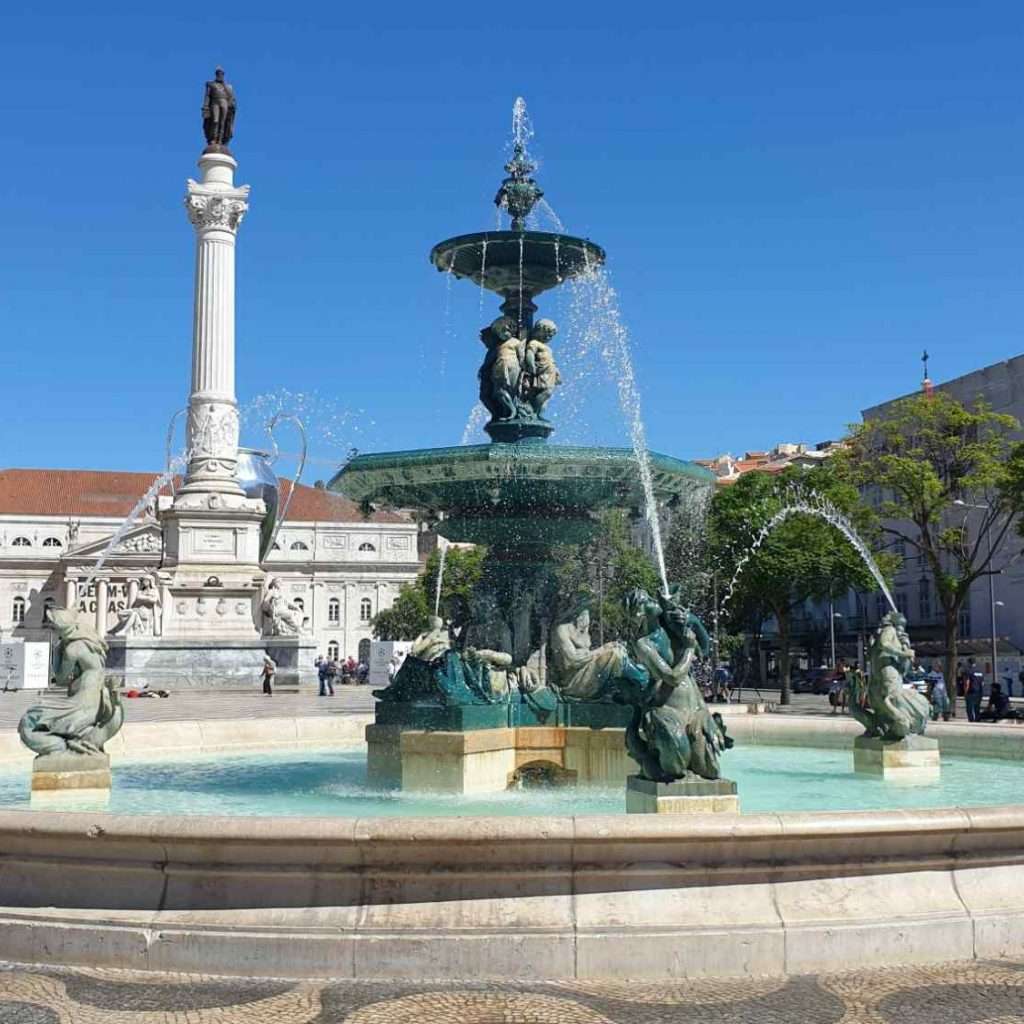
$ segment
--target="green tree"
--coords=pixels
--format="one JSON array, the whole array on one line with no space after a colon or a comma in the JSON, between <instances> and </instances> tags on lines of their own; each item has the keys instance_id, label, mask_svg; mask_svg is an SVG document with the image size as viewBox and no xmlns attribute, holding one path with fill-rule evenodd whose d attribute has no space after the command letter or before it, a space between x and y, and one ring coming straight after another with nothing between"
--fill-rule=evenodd
<instances>
[{"instance_id":1,"label":"green tree","mask_svg":"<svg viewBox=\"0 0 1024 1024\"><path fill-rule=\"evenodd\" d=\"M403 586L391 607L380 611L373 619L371 625L374 637L378 640L411 640L426 630L432 606L428 601L425 592L417 582Z\"/></svg>"},{"instance_id":2,"label":"green tree","mask_svg":"<svg viewBox=\"0 0 1024 1024\"><path fill-rule=\"evenodd\" d=\"M1024 448L1012 437L1019 424L1013 417L995 413L981 402L970 408L941 391L900 400L887 410L885 416L852 426L843 450L835 458L844 478L876 497L884 533L920 557L933 578L943 617L946 677L951 682L956 672L960 610L974 582L993 570L993 561L1008 539L1014 514L1024 509Z\"/></svg>"},{"instance_id":3,"label":"green tree","mask_svg":"<svg viewBox=\"0 0 1024 1024\"><path fill-rule=\"evenodd\" d=\"M794 493L816 493L837 508L869 543L877 534L873 512L861 502L855 487L839 479L833 468L826 464L809 470L793 468L776 475L754 472L743 475L737 482L716 492L709 511L709 544L712 563L723 567L723 581L735 576L735 586L725 610L727 627L737 628L754 622L755 629L767 612L776 622L780 647L780 702L790 703L790 651L794 613L809 600L842 594L852 588L866 590L874 586L874 578L856 550L833 526L807 512L790 515L771 530L753 553L749 551L760 530L793 501ZM882 558L883 571L892 569L892 561ZM751 557L741 566L742 558L749 552Z\"/></svg>"},{"instance_id":4,"label":"green tree","mask_svg":"<svg viewBox=\"0 0 1024 1024\"><path fill-rule=\"evenodd\" d=\"M416 581L403 587L391 608L383 610L374 617L371 624L374 637L379 640L411 640L427 629L429 616L433 613L441 554L440 550L435 550L428 558ZM449 547L446 553L441 592L441 607L443 612L456 599L468 599L473 588L480 578L487 549L482 547Z\"/></svg>"},{"instance_id":5,"label":"green tree","mask_svg":"<svg viewBox=\"0 0 1024 1024\"><path fill-rule=\"evenodd\" d=\"M645 553L633 544L626 515L617 509L601 513L599 526L591 540L581 545L562 545L553 550L558 599L562 608L571 605L577 597L583 596L590 600L591 619L598 643L624 635L626 628L624 601L626 594L633 588L640 587L653 594L660 589L659 574Z\"/></svg>"}]
</instances>

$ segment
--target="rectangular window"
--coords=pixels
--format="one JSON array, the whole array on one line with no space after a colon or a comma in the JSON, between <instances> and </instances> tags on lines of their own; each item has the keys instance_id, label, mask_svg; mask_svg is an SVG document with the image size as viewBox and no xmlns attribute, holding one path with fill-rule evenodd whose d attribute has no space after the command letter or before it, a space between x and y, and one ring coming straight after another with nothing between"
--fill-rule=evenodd
<instances>
[{"instance_id":1,"label":"rectangular window","mask_svg":"<svg viewBox=\"0 0 1024 1024\"><path fill-rule=\"evenodd\" d=\"M972 634L972 629L971 610L969 604L965 602L961 607L959 611L959 633L960 637L970 637Z\"/></svg>"},{"instance_id":2,"label":"rectangular window","mask_svg":"<svg viewBox=\"0 0 1024 1024\"><path fill-rule=\"evenodd\" d=\"M907 596L905 592L901 591L897 591L893 596L897 609L905 618L908 614L907 610L908 606Z\"/></svg>"},{"instance_id":3,"label":"rectangular window","mask_svg":"<svg viewBox=\"0 0 1024 1024\"><path fill-rule=\"evenodd\" d=\"M931 587L930 580L925 579L920 582L919 589L919 616L922 622L927 622L931 620L932 614Z\"/></svg>"}]
</instances>

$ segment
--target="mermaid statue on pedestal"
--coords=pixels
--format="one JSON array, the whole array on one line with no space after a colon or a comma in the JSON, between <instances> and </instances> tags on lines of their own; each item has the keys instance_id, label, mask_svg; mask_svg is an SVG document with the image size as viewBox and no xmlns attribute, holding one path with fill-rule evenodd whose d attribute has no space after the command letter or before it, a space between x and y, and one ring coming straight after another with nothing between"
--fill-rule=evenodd
<instances>
[{"instance_id":1,"label":"mermaid statue on pedestal","mask_svg":"<svg viewBox=\"0 0 1024 1024\"><path fill-rule=\"evenodd\" d=\"M883 618L870 644L868 655L868 675L866 680L857 672L849 684L848 704L853 717L865 727L865 736L891 741L900 741L911 735L923 735L929 720L930 704L926 697L914 689L905 687L904 679L914 662L915 656L906 629L906 619L898 612L892 611Z\"/></svg>"},{"instance_id":2,"label":"mermaid statue on pedestal","mask_svg":"<svg viewBox=\"0 0 1024 1024\"><path fill-rule=\"evenodd\" d=\"M630 661L645 672L648 682L639 685L634 682L635 673L625 673L618 681L619 699L633 706L633 717L626 730L626 746L631 757L641 765L640 777L665 784L693 775L712 780L720 778L719 755L734 744L727 735L721 715L710 713L692 673L697 655L707 656L710 646L709 636L699 617L681 607L674 596L654 598L640 588L627 595L626 604L632 635L628 645Z\"/></svg>"},{"instance_id":3,"label":"mermaid statue on pedestal","mask_svg":"<svg viewBox=\"0 0 1024 1024\"><path fill-rule=\"evenodd\" d=\"M92 627L80 621L75 610L53 609L49 613L50 622L58 630L60 663L56 675L57 682L68 686L65 694L43 694L39 703L29 708L21 718L18 729L22 742L39 755L68 752L85 755L102 754L105 743L119 731L123 723L123 709L120 697L113 685L106 678L107 645Z\"/></svg>"}]
</instances>

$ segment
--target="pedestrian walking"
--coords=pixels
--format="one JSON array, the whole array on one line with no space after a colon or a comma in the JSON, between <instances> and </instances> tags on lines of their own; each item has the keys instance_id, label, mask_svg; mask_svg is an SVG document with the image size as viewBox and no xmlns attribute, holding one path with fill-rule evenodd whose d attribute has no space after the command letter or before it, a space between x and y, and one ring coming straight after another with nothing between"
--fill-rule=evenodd
<instances>
[{"instance_id":1,"label":"pedestrian walking","mask_svg":"<svg viewBox=\"0 0 1024 1024\"><path fill-rule=\"evenodd\" d=\"M276 668L276 662L265 654L262 672L263 694L273 696L273 685Z\"/></svg>"},{"instance_id":2,"label":"pedestrian walking","mask_svg":"<svg viewBox=\"0 0 1024 1024\"><path fill-rule=\"evenodd\" d=\"M319 691L318 696L323 697L328 695L328 690L333 696L333 684L330 675L330 669L331 663L330 659L319 659L318 668Z\"/></svg>"},{"instance_id":3,"label":"pedestrian walking","mask_svg":"<svg viewBox=\"0 0 1024 1024\"><path fill-rule=\"evenodd\" d=\"M950 721L950 701L944 677L937 669L932 668L926 677L929 685L929 698L931 706L931 718L934 722L941 716L944 721Z\"/></svg>"}]
</instances>

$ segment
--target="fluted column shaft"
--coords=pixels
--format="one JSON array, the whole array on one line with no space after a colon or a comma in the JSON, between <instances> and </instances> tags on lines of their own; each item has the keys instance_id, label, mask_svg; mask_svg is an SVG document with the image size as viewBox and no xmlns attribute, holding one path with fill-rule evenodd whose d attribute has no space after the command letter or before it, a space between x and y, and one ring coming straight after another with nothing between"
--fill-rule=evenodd
<instances>
[{"instance_id":1,"label":"fluted column shaft","mask_svg":"<svg viewBox=\"0 0 1024 1024\"><path fill-rule=\"evenodd\" d=\"M179 494L193 501L197 493L238 495L242 492L234 478L239 438L239 421L235 391L235 244L238 227L247 209L248 187L235 188L232 178L237 164L227 153L204 153L199 162L203 175L202 182L188 181L185 205L197 236L194 293L192 369L187 435L189 461L185 484Z\"/></svg>"}]
</instances>

